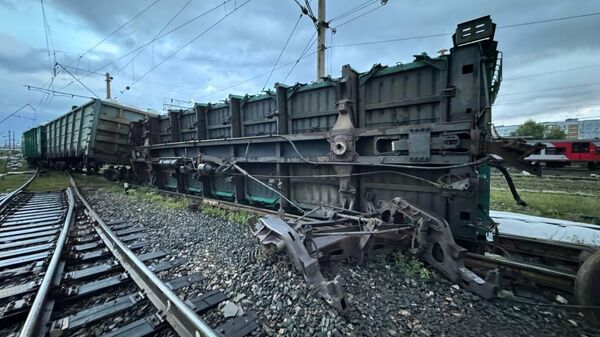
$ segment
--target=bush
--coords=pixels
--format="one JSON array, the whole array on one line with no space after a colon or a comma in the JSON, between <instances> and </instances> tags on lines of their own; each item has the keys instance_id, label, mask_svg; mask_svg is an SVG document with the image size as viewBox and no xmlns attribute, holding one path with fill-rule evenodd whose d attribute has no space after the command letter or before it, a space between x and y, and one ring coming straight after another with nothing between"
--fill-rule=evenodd
<instances>
[{"instance_id":1,"label":"bush","mask_svg":"<svg viewBox=\"0 0 600 337\"><path fill-rule=\"evenodd\" d=\"M421 261L413 257L408 257L398 252L395 257L395 264L398 269L403 273L410 278L415 278L423 282L429 281L431 277L431 273L429 271Z\"/></svg>"}]
</instances>

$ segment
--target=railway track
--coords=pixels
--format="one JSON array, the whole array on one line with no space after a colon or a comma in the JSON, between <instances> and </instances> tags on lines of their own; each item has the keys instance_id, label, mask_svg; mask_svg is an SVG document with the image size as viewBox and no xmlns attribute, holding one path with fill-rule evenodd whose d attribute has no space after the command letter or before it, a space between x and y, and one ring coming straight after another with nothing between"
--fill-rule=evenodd
<instances>
[{"instance_id":1,"label":"railway track","mask_svg":"<svg viewBox=\"0 0 600 337\"><path fill-rule=\"evenodd\" d=\"M157 246L138 224L124 221L103 221L90 206L71 178L71 187L62 191L35 193L23 192L26 184L12 193L4 202L0 226L0 336L144 336L160 332L166 335L241 337L253 331L257 326L251 316L236 316L213 328L203 321L201 316L213 310L228 297L219 290L203 290L199 296L181 299L185 294L181 291L189 286L201 286L204 277L200 272L173 278L170 272L187 261L170 257L168 252Z\"/></svg>"}]
</instances>

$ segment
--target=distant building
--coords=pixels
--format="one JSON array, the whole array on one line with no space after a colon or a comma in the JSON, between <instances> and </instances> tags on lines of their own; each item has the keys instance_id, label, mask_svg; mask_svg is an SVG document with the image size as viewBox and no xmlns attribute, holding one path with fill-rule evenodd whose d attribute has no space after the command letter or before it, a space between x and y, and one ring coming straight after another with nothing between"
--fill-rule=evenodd
<instances>
[{"instance_id":1,"label":"distant building","mask_svg":"<svg viewBox=\"0 0 600 337\"><path fill-rule=\"evenodd\" d=\"M569 139L593 139L600 138L600 119L594 120L580 120L576 118L571 118L564 121L546 122L541 122L541 124L562 129ZM515 132L519 125L510 125L506 126L494 126L500 137L507 137L511 135L511 133Z\"/></svg>"}]
</instances>

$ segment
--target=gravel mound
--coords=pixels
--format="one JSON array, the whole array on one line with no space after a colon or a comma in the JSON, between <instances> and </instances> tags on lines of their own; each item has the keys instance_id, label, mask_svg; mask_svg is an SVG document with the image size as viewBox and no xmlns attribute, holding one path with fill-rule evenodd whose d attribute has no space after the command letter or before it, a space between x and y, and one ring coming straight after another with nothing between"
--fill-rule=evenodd
<instances>
[{"instance_id":1,"label":"gravel mound","mask_svg":"<svg viewBox=\"0 0 600 337\"><path fill-rule=\"evenodd\" d=\"M114 219L132 220L145 226L152 237L165 249L170 250L172 257L186 257L189 263L169 272L179 275L199 271L207 278L198 286L183 290L179 295L184 299L217 288L228 295L230 300L245 312L253 312L258 317L259 329L253 334L263 336L485 336L600 336L599 331L585 324L582 316L579 312L545 307L536 307L508 301L485 301L436 276L427 282L407 277L385 257L373 259L364 265L338 263L327 267L325 274L329 277L339 273L344 280L349 299L350 311L343 317L320 300L283 254L267 254L251 233L248 226L210 217L199 212L167 208L157 204L140 201L131 196L100 190L86 192L90 203L105 220ZM203 317L213 327L224 320L222 311L215 311Z\"/></svg>"}]
</instances>

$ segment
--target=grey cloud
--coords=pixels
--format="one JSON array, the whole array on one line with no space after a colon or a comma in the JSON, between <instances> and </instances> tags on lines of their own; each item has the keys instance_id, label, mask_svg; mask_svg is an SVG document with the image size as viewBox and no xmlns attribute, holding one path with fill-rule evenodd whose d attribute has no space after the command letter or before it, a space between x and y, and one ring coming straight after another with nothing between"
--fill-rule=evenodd
<instances>
[{"instance_id":1,"label":"grey cloud","mask_svg":"<svg viewBox=\"0 0 600 337\"><path fill-rule=\"evenodd\" d=\"M122 102L160 109L163 97L216 101L226 97L228 93L256 93L263 87L266 76L214 95L202 98L208 94L270 71L299 13L297 5L292 1L252 0L249 4L232 15L150 74L119 97ZM447 1L391 0L386 6L339 28L333 38L333 44L339 44L441 33L451 33L459 22L489 14L499 26L597 11L600 6L600 1L574 2L521 1L517 0L481 2L473 0ZM505 78L593 63L600 50L600 20L596 17L512 28L500 28L497 32L498 47L504 52ZM495 114L498 120L517 120L527 114L545 117L573 111L554 107L594 103L596 96L567 90L553 99L535 99L536 95L501 96L505 94L595 81L593 71L575 71L503 83ZM60 25L87 32L96 39L78 47L81 54L153 1L84 1L54 0L46 2L51 26ZM338 76L342 64L351 64L357 71L366 71L375 63L391 64L412 61L412 55L424 52L435 55L438 50L453 46L449 36L382 44L332 48L329 52L326 70L330 70L329 57L333 52L332 75ZM77 63L83 69L94 70L150 40L187 0L161 1L107 41L117 50L96 48ZM158 41L144 50L131 65L116 73L130 60L130 56L100 71L114 73L113 92L117 94L133 81L224 15L226 11L221 8ZM27 101L38 101L40 96L18 88L28 73L40 74L48 68L42 44L30 49L31 57L11 58L9 63L0 56L1 67L12 75L6 84L13 87L10 98L3 93L0 101L14 101L17 108ZM280 62L284 64L297 58L315 29L308 18L303 17ZM223 2L194 0L166 31ZM305 82L314 80L315 55L311 55L299 63L287 82ZM365 0L341 1L329 0L327 18L332 18ZM55 97L46 109L48 114L58 115L80 100ZM94 91L102 94L104 83L100 76L92 75L82 79ZM20 7L30 7L32 12L40 12L34 5L0 0L0 5L9 10ZM266 87L283 80L291 66L274 72ZM86 90L75 82L64 90L86 95ZM62 73L56 80L58 89L73 79ZM60 62L68 63L75 59L76 54L59 54ZM233 0L225 6L229 12L244 0ZM4 32L19 42L20 31ZM515 101L519 96L524 98L522 103L502 105L502 102ZM56 48L62 49L60 40L68 37L55 36ZM344 19L331 22L334 28L343 23ZM40 35L38 41L43 41L43 31L38 20ZM0 107L3 111L11 107L4 102ZM40 86L48 78L39 78Z\"/></svg>"}]
</instances>

